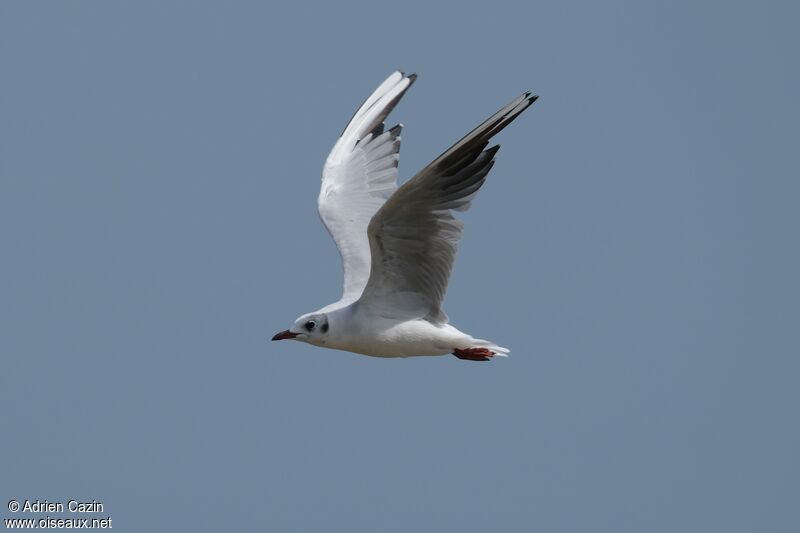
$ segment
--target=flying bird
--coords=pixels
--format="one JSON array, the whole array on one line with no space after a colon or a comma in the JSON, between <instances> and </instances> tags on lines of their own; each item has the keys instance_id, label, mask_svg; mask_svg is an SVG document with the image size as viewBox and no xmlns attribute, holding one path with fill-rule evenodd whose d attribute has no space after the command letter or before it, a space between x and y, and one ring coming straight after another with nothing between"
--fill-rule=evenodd
<instances>
[{"instance_id":1,"label":"flying bird","mask_svg":"<svg viewBox=\"0 0 800 533\"><path fill-rule=\"evenodd\" d=\"M325 162L318 202L319 215L336 244L343 263L343 291L340 300L317 311L300 316L289 329L276 334L271 340L293 339L317 346L381 357L398 357L452 354L461 359L485 362L495 355L507 355L510 351L493 342L472 337L451 325L441 307L463 228L462 222L455 218L453 212L466 210L482 185L494 163L499 145L486 148L491 138L503 129L539 97L528 92L514 99L465 136L401 186L397 186L401 123L384 131L384 121L417 77L397 71L380 84L355 113L337 141Z\"/></svg>"}]
</instances>

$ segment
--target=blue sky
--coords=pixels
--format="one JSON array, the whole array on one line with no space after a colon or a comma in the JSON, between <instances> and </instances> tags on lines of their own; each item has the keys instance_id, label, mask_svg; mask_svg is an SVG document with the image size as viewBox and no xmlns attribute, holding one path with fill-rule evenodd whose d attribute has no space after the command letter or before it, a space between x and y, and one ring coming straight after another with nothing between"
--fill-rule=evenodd
<instances>
[{"instance_id":1,"label":"blue sky","mask_svg":"<svg viewBox=\"0 0 800 533\"><path fill-rule=\"evenodd\" d=\"M4 3L0 9L0 58L3 86L0 102L0 353L1 495L4 499L99 500L121 531L505 531L681 532L794 531L798 522L798 318L800 251L797 34L798 6L789 2L338 3L275 6L254 2ZM420 76L389 120L404 123L400 173L406 179L510 98L531 89L542 98L498 137L500 159L470 212L445 307L455 326L513 349L511 358L478 365L452 357L382 360L268 340L297 316L338 299L341 272L335 248L315 215L321 163L354 109L384 77L397 67Z\"/></svg>"}]
</instances>

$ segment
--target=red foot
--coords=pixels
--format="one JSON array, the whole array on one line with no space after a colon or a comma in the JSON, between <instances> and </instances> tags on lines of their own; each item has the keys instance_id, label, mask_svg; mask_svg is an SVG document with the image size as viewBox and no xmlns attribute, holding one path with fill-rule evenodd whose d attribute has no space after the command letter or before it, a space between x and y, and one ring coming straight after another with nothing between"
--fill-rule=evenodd
<instances>
[{"instance_id":1,"label":"red foot","mask_svg":"<svg viewBox=\"0 0 800 533\"><path fill-rule=\"evenodd\" d=\"M460 359L476 361L489 361L495 353L486 348L469 348L465 349L455 349L453 354Z\"/></svg>"}]
</instances>

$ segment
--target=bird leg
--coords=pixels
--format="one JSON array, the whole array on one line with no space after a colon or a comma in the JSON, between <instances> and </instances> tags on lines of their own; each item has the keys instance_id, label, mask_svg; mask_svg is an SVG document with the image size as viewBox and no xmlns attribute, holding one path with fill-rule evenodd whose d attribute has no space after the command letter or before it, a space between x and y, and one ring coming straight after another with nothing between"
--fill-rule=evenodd
<instances>
[{"instance_id":1,"label":"bird leg","mask_svg":"<svg viewBox=\"0 0 800 533\"><path fill-rule=\"evenodd\" d=\"M491 357L495 355L495 353L486 348L468 348L464 349L456 349L451 353L460 359L475 361L489 361Z\"/></svg>"}]
</instances>

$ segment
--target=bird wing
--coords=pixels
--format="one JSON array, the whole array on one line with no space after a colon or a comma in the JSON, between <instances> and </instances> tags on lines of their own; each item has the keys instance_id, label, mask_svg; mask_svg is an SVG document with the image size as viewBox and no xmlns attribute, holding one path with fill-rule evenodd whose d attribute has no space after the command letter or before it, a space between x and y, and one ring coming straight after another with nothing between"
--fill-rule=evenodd
<instances>
[{"instance_id":1,"label":"bird wing","mask_svg":"<svg viewBox=\"0 0 800 533\"><path fill-rule=\"evenodd\" d=\"M383 121L417 77L413 74L408 76L398 71L392 74L373 92L355 113L332 149L325 163L318 203L318 211L322 221L334 240L342 258L344 279L342 298L334 306L346 305L358 299L368 279L370 270L370 250L367 235L367 227L372 217L397 188L397 170L399 155L401 125L397 125L385 132Z\"/></svg>"},{"instance_id":2,"label":"bird wing","mask_svg":"<svg viewBox=\"0 0 800 533\"><path fill-rule=\"evenodd\" d=\"M440 309L452 269L458 242L462 234L463 224L453 216L452 210L462 211L467 209L492 167L499 144L485 150L490 139L513 120L536 100L537 96L525 93L509 103L446 151L396 191L373 217L368 226L368 234L371 253L371 274L358 304L368 308L370 313L393 318L424 318L434 323L447 323L447 317Z\"/></svg>"}]
</instances>

